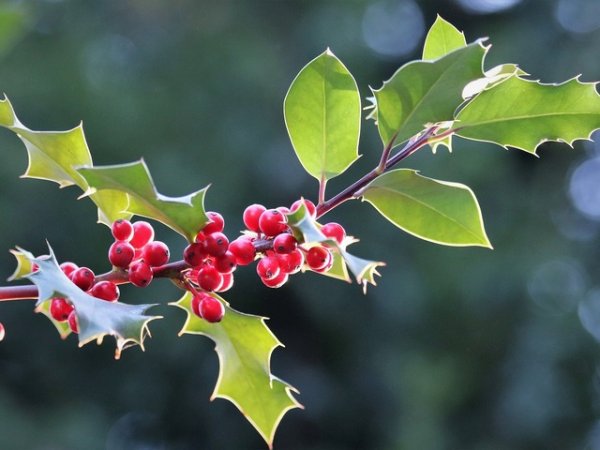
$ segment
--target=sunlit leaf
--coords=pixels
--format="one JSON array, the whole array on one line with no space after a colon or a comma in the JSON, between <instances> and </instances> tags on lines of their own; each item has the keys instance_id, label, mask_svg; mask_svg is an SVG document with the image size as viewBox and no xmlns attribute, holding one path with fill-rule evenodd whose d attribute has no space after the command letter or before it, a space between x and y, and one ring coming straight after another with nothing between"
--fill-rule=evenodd
<instances>
[{"instance_id":1,"label":"sunlit leaf","mask_svg":"<svg viewBox=\"0 0 600 450\"><path fill-rule=\"evenodd\" d=\"M384 82L383 87L373 92L376 100L376 109L369 117L376 117L380 136L384 144L389 143L393 136L398 133L395 142L399 144L422 131L426 124L453 120L455 110L463 101L462 92L466 84L483 76L482 65L487 49L479 41L456 50L434 61L413 61L401 67L388 81Z\"/></svg>"},{"instance_id":2,"label":"sunlit leaf","mask_svg":"<svg viewBox=\"0 0 600 450\"><path fill-rule=\"evenodd\" d=\"M439 244L454 246L480 246L492 248L485 232L480 208L472 191L466 186L456 183L447 182L425 177L410 169L397 169L384 174L376 179L367 186L363 194L364 199L371 203L382 215L395 225L414 236Z\"/></svg>"},{"instance_id":3,"label":"sunlit leaf","mask_svg":"<svg viewBox=\"0 0 600 450\"><path fill-rule=\"evenodd\" d=\"M467 84L464 89L462 95L464 99L468 99L487 89L489 89L511 77L516 76L524 76L529 75L515 64L501 64L489 70L485 71L484 77L473 81Z\"/></svg>"},{"instance_id":4,"label":"sunlit leaf","mask_svg":"<svg viewBox=\"0 0 600 450\"><path fill-rule=\"evenodd\" d=\"M467 46L464 33L460 31L450 23L438 15L435 21L427 34L423 51L423 60L433 60L442 57L459 48Z\"/></svg>"},{"instance_id":5,"label":"sunlit leaf","mask_svg":"<svg viewBox=\"0 0 600 450\"><path fill-rule=\"evenodd\" d=\"M320 181L330 179L344 172L358 157L358 143L360 131L361 110L359 90L354 79L348 70L329 49L306 65L292 82L284 102L284 112L287 129L294 149L301 163L308 173Z\"/></svg>"},{"instance_id":6,"label":"sunlit leaf","mask_svg":"<svg viewBox=\"0 0 600 450\"><path fill-rule=\"evenodd\" d=\"M548 141L560 141L571 144L578 139L589 139L592 132L600 127L600 97L597 92L595 83L582 83L576 78L561 84L542 84L536 81L525 80L517 77L512 77L490 89L483 91L467 104L457 115L459 130L457 134L464 138L495 143L502 146L511 146L533 154L541 143Z\"/></svg>"},{"instance_id":7,"label":"sunlit leaf","mask_svg":"<svg viewBox=\"0 0 600 450\"><path fill-rule=\"evenodd\" d=\"M192 242L198 232L208 221L204 208L204 198L207 187L186 196L178 197L168 197L158 193L145 162L142 160L127 164L79 168L79 172L93 190L91 192L97 191L120 192L128 194L129 202L127 209L129 213L157 220L168 226Z\"/></svg>"},{"instance_id":8,"label":"sunlit leaf","mask_svg":"<svg viewBox=\"0 0 600 450\"><path fill-rule=\"evenodd\" d=\"M28 167L23 177L48 180L58 183L60 187L77 185L85 192L89 187L84 178L76 171L75 167L92 166L92 159L85 139L82 124L68 131L34 131L27 128L19 121L9 100L0 100L0 125L16 133L25 145L28 155ZM125 213L128 203L127 195L123 193L106 193L90 194L91 200L99 207L98 220L109 225L114 221L120 218L130 218L129 214Z\"/></svg>"},{"instance_id":9,"label":"sunlit leaf","mask_svg":"<svg viewBox=\"0 0 600 450\"><path fill-rule=\"evenodd\" d=\"M239 312L230 307L222 298L213 294L225 307L225 315L220 323L210 323L196 316L191 310L192 294L188 292L177 302L173 304L185 310L187 314L186 322L180 334L190 334L203 335L214 341L220 364L219 376L211 399L222 398L231 401L260 434L271 448L276 430L283 417L289 410L303 407L292 395L297 392L292 386L272 375L270 367L271 354L275 348L282 345L267 326L264 318Z\"/></svg>"}]
</instances>

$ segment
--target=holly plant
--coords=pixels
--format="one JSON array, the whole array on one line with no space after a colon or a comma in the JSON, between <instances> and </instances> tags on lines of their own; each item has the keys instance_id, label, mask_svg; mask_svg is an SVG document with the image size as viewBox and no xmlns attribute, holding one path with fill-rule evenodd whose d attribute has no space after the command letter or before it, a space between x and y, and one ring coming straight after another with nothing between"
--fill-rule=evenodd
<instances>
[{"instance_id":1,"label":"holly plant","mask_svg":"<svg viewBox=\"0 0 600 450\"><path fill-rule=\"evenodd\" d=\"M12 250L18 264L10 280L25 279L32 283L0 288L0 301L35 299L35 311L46 315L64 339L75 333L80 345L112 335L116 340L116 358L129 346L144 347L151 323L159 318L151 304L133 305L121 301L118 285L130 283L141 288L151 287L153 278L169 278L181 290L180 299L168 304L187 311L181 334L203 335L214 341L221 367L212 397L230 400L272 448L276 428L287 411L302 407L292 386L271 373L270 357L280 343L262 317L236 311L226 299L234 285L235 272L251 265L266 288L282 288L291 276L310 271L338 280L355 281L366 291L384 263L352 255L350 246L358 240L347 234L343 225L324 217L343 202L360 199L372 205L388 221L413 236L441 245L491 247L476 198L469 186L431 178L398 164L421 149L452 151L455 137L492 143L534 154L541 142L559 141L571 144L578 139L588 139L594 130L600 128L600 102L595 83L582 83L577 77L560 84L541 84L513 63L486 68L483 60L490 48L483 39L467 44L463 33L439 16L427 34L422 59L404 64L368 98L364 109L354 77L329 48L302 68L290 86L284 101L285 124L294 150L304 169L319 182L316 199L299 196L282 206L251 204L241 213L245 228L238 237L223 234L225 219L217 211L205 211L204 203L207 187L179 198L160 195L144 161L104 166L94 166L81 125L68 131L33 131L21 123L8 99L0 100L0 125L17 134L25 145L30 161L24 177L51 180L62 187L76 185L97 206L99 222L108 226L115 240L107 251L111 270L101 273L58 258L49 244L46 255L34 255L22 248ZM377 166L334 196L326 194L327 181L340 175L359 158L358 147L363 108L378 130L383 148ZM189 243L181 255L171 255L167 245L155 239L152 223L135 217L161 222L183 237Z\"/></svg>"}]
</instances>

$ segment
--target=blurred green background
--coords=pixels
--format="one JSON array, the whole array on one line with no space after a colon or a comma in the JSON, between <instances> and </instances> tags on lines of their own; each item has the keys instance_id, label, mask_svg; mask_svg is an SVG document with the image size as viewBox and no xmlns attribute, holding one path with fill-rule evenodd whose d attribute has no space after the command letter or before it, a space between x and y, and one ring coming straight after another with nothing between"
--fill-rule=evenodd
<instances>
[{"instance_id":1,"label":"blurred green background","mask_svg":"<svg viewBox=\"0 0 600 450\"><path fill-rule=\"evenodd\" d=\"M445 248L411 238L380 218L368 204L345 204L327 216L363 240L355 248L359 255L388 262L378 286L363 296L359 287L312 275L294 277L284 288L274 291L261 286L251 268L236 271L236 285L226 298L239 310L271 317L270 326L286 347L273 353L273 372L298 388L305 411L294 410L285 417L275 439L275 449L360 449L437 450L600 449L600 144L577 142L574 150L565 145L543 144L539 159L515 150L459 141L453 153L423 151L405 161L404 166L420 169L424 175L465 183L477 193L495 250ZM88 1L49 0L0 2L0 89L8 95L22 121L33 129L68 129L82 120L96 164L126 163L144 156L162 193L180 196L211 183L206 206L225 215L230 236L242 228L241 211L251 202L285 206L302 195L315 198L317 183L305 174L292 151L283 122L282 103L289 84L303 65L329 46L357 78L363 99L405 62L419 57L425 32L438 13L465 31L469 41L486 35L493 44L487 65L513 61L542 82L562 81L580 74L585 81L600 80L600 3L596 0L306 0L270 1L128 0ZM0 347L0 449L178 449L265 449L261 438L228 401L208 402L219 369L211 341L196 336L176 337L185 316L174 308L156 308L167 320L152 323L146 353L133 349L114 362L112 340L78 349L74 337L62 342L46 318L31 313L31 302L1 303L0 318L8 332ZM59 258L106 271L106 252L111 240L108 229L95 223L95 211L90 201L75 201L79 192L36 180L18 180L27 163L26 152L17 138L5 130L0 135L1 277L8 277L15 265L7 250L16 244L41 253L48 238ZM373 123L364 123L360 159L346 175L329 183L333 194L376 164L381 146ZM122 289L125 302L166 302L176 300L178 291L166 281L156 281L148 290ZM158 235L178 255L185 243L165 228L157 225Z\"/></svg>"}]
</instances>

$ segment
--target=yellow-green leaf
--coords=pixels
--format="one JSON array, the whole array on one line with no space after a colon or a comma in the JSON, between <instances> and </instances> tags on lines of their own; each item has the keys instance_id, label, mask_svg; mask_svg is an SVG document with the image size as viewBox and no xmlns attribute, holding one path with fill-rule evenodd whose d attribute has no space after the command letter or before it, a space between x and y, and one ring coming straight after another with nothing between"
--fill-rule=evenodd
<instances>
[{"instance_id":1,"label":"yellow-green leaf","mask_svg":"<svg viewBox=\"0 0 600 450\"><path fill-rule=\"evenodd\" d=\"M410 169L398 169L386 173L377 178L366 187L363 193L363 198L373 205L382 215L395 225L414 236L436 243L451 246L480 246L492 248L485 232L480 207L471 189L464 185L427 178Z\"/></svg>"},{"instance_id":2,"label":"yellow-green leaf","mask_svg":"<svg viewBox=\"0 0 600 450\"><path fill-rule=\"evenodd\" d=\"M255 428L272 449L275 431L283 417L289 410L303 407L292 395L298 392L287 383L272 375L270 367L271 354L275 348L282 345L267 326L263 317L241 313L232 308L220 296L212 295L225 305L225 315L220 323L210 323L196 316L191 310L192 293L187 292L179 301L173 304L185 310L188 316L180 334L204 335L214 341L220 365L219 376L211 399L222 398L231 401Z\"/></svg>"},{"instance_id":3,"label":"yellow-green leaf","mask_svg":"<svg viewBox=\"0 0 600 450\"><path fill-rule=\"evenodd\" d=\"M438 15L434 23L430 29L426 37L423 52L423 60L432 60L437 59L459 48L466 46L466 42L464 33L460 31L450 23Z\"/></svg>"}]
</instances>

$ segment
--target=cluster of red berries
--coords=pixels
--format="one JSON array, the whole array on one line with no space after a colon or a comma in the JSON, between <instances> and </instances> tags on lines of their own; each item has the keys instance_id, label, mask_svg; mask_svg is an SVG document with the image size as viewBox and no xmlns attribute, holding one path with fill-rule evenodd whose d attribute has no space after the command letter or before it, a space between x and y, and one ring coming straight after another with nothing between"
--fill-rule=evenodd
<instances>
[{"instance_id":1,"label":"cluster of red berries","mask_svg":"<svg viewBox=\"0 0 600 450\"><path fill-rule=\"evenodd\" d=\"M154 240L154 230L148 222L142 221L132 223L127 220L117 220L112 225L111 230L115 241L111 246L108 253L108 258L112 265L121 269L128 270L128 280L137 287L146 287L153 280L153 272L152 268L166 264L169 259L169 248L162 242ZM81 289L94 297L111 302L117 301L120 294L117 284L111 281L97 281L94 272L86 267L79 267L71 262L64 262L60 266L64 274L76 285ZM60 322L67 322L74 333L78 333L78 327L73 305L67 299L60 297L51 299L50 310L51 317Z\"/></svg>"},{"instance_id":2,"label":"cluster of red berries","mask_svg":"<svg viewBox=\"0 0 600 450\"><path fill-rule=\"evenodd\" d=\"M308 246L297 240L287 222L287 214L297 211L303 204L310 215L316 218L316 206L309 200L301 199L294 202L290 208L282 207L269 209L259 204L252 204L244 210L243 219L246 229L241 236L231 242L223 232L225 223L222 215L216 212L207 212L208 222L197 234L195 240L184 249L183 259L190 267L182 272L183 280L193 296L192 311L198 316L212 323L221 321L225 312L223 304L210 293L228 291L234 285L233 273L238 266L248 265L257 260L256 270L262 282L270 288L277 288L286 283L291 275L305 269L321 273L327 272L333 265L333 251L327 243ZM147 221L132 222L120 218L112 224L111 231L115 240L108 250L108 259L113 266L127 272L128 282L139 287L148 287L154 276L154 270L168 262L170 255L168 246L164 242L154 240L154 229ZM119 299L119 287L112 281L97 281L94 272L86 267L79 267L70 261L60 265L63 271L79 288L93 296L111 302ZM68 322L72 331L78 333L78 327L73 305L66 298L52 298L50 309L51 317L60 322ZM322 234L341 245L346 237L344 227L331 221L320 228Z\"/></svg>"}]
</instances>

